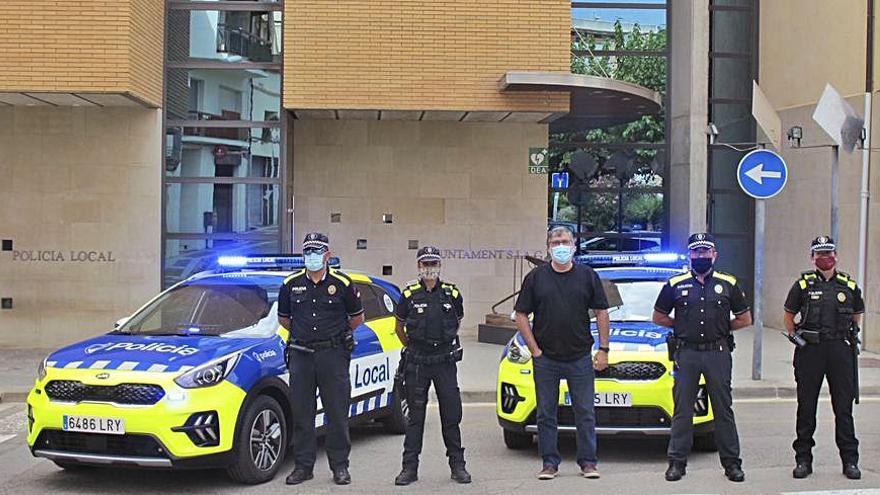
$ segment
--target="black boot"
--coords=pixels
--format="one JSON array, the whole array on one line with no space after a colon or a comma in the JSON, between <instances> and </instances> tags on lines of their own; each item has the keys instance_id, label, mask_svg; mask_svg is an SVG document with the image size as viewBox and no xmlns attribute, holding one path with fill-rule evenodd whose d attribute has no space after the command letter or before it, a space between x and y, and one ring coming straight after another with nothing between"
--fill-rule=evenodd
<instances>
[{"instance_id":1,"label":"black boot","mask_svg":"<svg viewBox=\"0 0 880 495\"><path fill-rule=\"evenodd\" d=\"M859 480L861 477L861 472L856 463L845 463L843 467L843 473L848 479L855 480Z\"/></svg>"},{"instance_id":2,"label":"black boot","mask_svg":"<svg viewBox=\"0 0 880 495\"><path fill-rule=\"evenodd\" d=\"M312 471L297 467L293 471L286 479L286 484L291 485L296 485L304 482L305 481L313 479L313 473Z\"/></svg>"},{"instance_id":3,"label":"black boot","mask_svg":"<svg viewBox=\"0 0 880 495\"><path fill-rule=\"evenodd\" d=\"M467 484L472 482L471 476L465 468L465 464L457 464L452 466L451 467L451 479L461 484Z\"/></svg>"},{"instance_id":4,"label":"black boot","mask_svg":"<svg viewBox=\"0 0 880 495\"><path fill-rule=\"evenodd\" d=\"M682 479L682 477L686 475L686 464L682 462L678 461L669 461L669 466L665 473L665 479L670 482L674 481L678 481Z\"/></svg>"},{"instance_id":5,"label":"black boot","mask_svg":"<svg viewBox=\"0 0 880 495\"><path fill-rule=\"evenodd\" d=\"M402 486L408 485L418 480L417 469L414 468L404 467L395 479L395 485Z\"/></svg>"},{"instance_id":6,"label":"black boot","mask_svg":"<svg viewBox=\"0 0 880 495\"><path fill-rule=\"evenodd\" d=\"M338 485L347 485L351 483L351 477L349 471L347 467L340 467L333 470L333 482Z\"/></svg>"},{"instance_id":7,"label":"black boot","mask_svg":"<svg viewBox=\"0 0 880 495\"><path fill-rule=\"evenodd\" d=\"M741 467L738 463L734 463L729 465L725 467L725 475L730 481L737 482L742 482L745 480L745 476L744 472Z\"/></svg>"},{"instance_id":8,"label":"black boot","mask_svg":"<svg viewBox=\"0 0 880 495\"><path fill-rule=\"evenodd\" d=\"M792 473L794 479L802 479L808 477L812 472L812 468L810 463L798 461Z\"/></svg>"}]
</instances>

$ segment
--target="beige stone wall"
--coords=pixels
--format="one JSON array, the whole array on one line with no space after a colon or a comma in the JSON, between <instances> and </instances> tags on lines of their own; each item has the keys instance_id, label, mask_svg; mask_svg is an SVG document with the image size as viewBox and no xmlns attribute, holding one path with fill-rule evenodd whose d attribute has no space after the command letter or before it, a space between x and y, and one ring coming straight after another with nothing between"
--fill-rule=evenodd
<instances>
[{"instance_id":1,"label":"beige stone wall","mask_svg":"<svg viewBox=\"0 0 880 495\"><path fill-rule=\"evenodd\" d=\"M467 251L504 249L505 253L475 253L488 259L467 259L462 251L443 261L443 276L462 288L466 304L465 326L469 328L482 321L491 305L513 291L513 261L507 258L506 250L544 251L547 212L547 176L527 174L527 148L547 145L547 126L542 124L366 121L295 121L293 126L294 236L298 246L307 231L318 230L329 233L332 250L342 257L343 267L381 275L383 265L393 265L393 276L387 277L399 286L416 277L415 250L408 249L408 240L418 240L421 245L434 244L442 249ZM367 250L356 250L356 239L367 239ZM341 213L341 223L330 223L331 213ZM394 215L391 225L381 221L385 212ZM512 311L512 303L502 309Z\"/></svg>"},{"instance_id":2,"label":"beige stone wall","mask_svg":"<svg viewBox=\"0 0 880 495\"><path fill-rule=\"evenodd\" d=\"M0 92L105 92L129 94L149 104L159 106L162 101L162 72L164 29L163 0L3 0L0 5Z\"/></svg>"},{"instance_id":3,"label":"beige stone wall","mask_svg":"<svg viewBox=\"0 0 880 495\"><path fill-rule=\"evenodd\" d=\"M284 61L285 69L284 107L289 108L376 109L505 110L568 111L568 93L501 93L498 82L507 71L552 71L566 73L570 71L570 27L571 5L568 0L408 0L404 2L337 0L286 0L285 5Z\"/></svg>"},{"instance_id":4,"label":"beige stone wall","mask_svg":"<svg viewBox=\"0 0 880 495\"><path fill-rule=\"evenodd\" d=\"M830 234L830 176L831 150L827 148L793 150L786 145L780 152L789 167L790 174L786 188L777 196L767 201L766 212L766 248L764 298L765 304L765 324L782 329L782 306L788 291L799 273L812 268L809 256L809 242L818 234ZM837 241L841 270L856 276L858 261L859 194L861 175L861 151L850 154L840 152L840 237ZM866 288L866 334L870 349L880 349L880 265L876 261L880 256L880 247L873 233L880 232L880 200L875 196L871 203L869 234L869 252L866 279L857 281ZM784 130L796 124L803 126L805 138L803 145L829 143L829 139L812 120L815 103L779 111ZM880 176L875 167L871 182L873 191L880 190ZM848 101L859 112L864 102L861 97L851 97ZM880 119L880 111L875 111L875 123ZM874 139L880 138L880 133L874 132ZM873 159L878 160L876 152Z\"/></svg>"},{"instance_id":5,"label":"beige stone wall","mask_svg":"<svg viewBox=\"0 0 880 495\"><path fill-rule=\"evenodd\" d=\"M159 290L162 138L161 111L141 108L48 108L0 107L0 222L0 239L13 239L14 252L0 251L0 297L13 297L14 308L0 311L0 346L53 347L112 329L113 322L136 309ZM41 256L47 261L26 261Z\"/></svg>"},{"instance_id":6,"label":"beige stone wall","mask_svg":"<svg viewBox=\"0 0 880 495\"><path fill-rule=\"evenodd\" d=\"M771 0L760 2L760 85L776 108L787 108L808 104L817 100L826 83L834 85L840 93L846 96L864 92L865 84L866 2L862 0Z\"/></svg>"}]
</instances>

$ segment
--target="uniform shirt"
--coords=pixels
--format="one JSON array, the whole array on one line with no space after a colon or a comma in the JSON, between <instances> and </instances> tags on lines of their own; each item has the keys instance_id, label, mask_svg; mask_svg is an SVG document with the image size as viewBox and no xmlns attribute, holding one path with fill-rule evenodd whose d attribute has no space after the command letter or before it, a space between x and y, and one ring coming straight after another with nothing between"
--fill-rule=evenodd
<instances>
[{"instance_id":1,"label":"uniform shirt","mask_svg":"<svg viewBox=\"0 0 880 495\"><path fill-rule=\"evenodd\" d=\"M674 332L677 337L689 342L700 343L714 342L728 336L730 332L730 314L739 315L749 310L744 294L734 276L713 270L705 276L705 281L702 285L693 272L672 277L662 288L655 304L655 310L668 315L675 309L675 321Z\"/></svg>"},{"instance_id":2,"label":"uniform shirt","mask_svg":"<svg viewBox=\"0 0 880 495\"><path fill-rule=\"evenodd\" d=\"M540 349L549 358L562 361L571 361L576 360L590 353L594 342L590 329L589 309L599 310L609 308L604 289L598 276L592 268L584 265L574 264L571 270L564 272L556 272L549 262L533 269L524 279L519 296L515 305L515 311L527 314L534 313L533 333Z\"/></svg>"},{"instance_id":3,"label":"uniform shirt","mask_svg":"<svg viewBox=\"0 0 880 495\"><path fill-rule=\"evenodd\" d=\"M820 271L816 270L812 285L801 287L801 278L792 285L784 304L784 310L795 315L805 309L802 305L804 299L803 291L809 291L806 296L810 298L810 305L817 304L819 308L821 324L821 328L811 329L827 334L834 334L837 330L838 307L841 303L838 301L839 283L835 280L839 272L836 272L829 280L825 280ZM854 314L862 314L865 308L860 288L853 282L852 292L854 293L853 308ZM802 322L805 315L802 314ZM847 277L847 281L852 280Z\"/></svg>"},{"instance_id":4,"label":"uniform shirt","mask_svg":"<svg viewBox=\"0 0 880 495\"><path fill-rule=\"evenodd\" d=\"M463 299L459 290L452 285L438 280L433 289L429 290L423 281L413 282L403 291L401 298L395 310L395 317L400 321L405 323L409 318L424 318L426 322L426 336L443 335L442 322L444 314L443 304L450 304L442 288L442 284L449 286L450 290L452 309L459 321L464 317ZM413 288L424 291L427 296L423 304L427 307L417 307L412 298Z\"/></svg>"},{"instance_id":5,"label":"uniform shirt","mask_svg":"<svg viewBox=\"0 0 880 495\"><path fill-rule=\"evenodd\" d=\"M313 283L306 270L298 271L286 278L280 289L278 299L278 316L291 318L290 326L291 338L303 342L310 342L326 340L336 337L349 329L348 319L363 312L360 296L350 278L340 271L330 268L325 271L324 277L317 283Z\"/></svg>"}]
</instances>

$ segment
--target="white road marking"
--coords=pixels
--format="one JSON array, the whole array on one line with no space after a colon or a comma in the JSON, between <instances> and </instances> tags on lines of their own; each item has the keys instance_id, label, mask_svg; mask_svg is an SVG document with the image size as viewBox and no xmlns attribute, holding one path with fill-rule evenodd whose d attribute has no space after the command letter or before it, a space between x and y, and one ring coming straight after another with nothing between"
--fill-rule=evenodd
<instances>
[{"instance_id":1,"label":"white road marking","mask_svg":"<svg viewBox=\"0 0 880 495\"><path fill-rule=\"evenodd\" d=\"M782 492L782 495L880 495L880 489L873 488L875 489L863 489L841 490L810 491L788 492Z\"/></svg>"},{"instance_id":2,"label":"white road marking","mask_svg":"<svg viewBox=\"0 0 880 495\"><path fill-rule=\"evenodd\" d=\"M750 398L734 399L734 403L750 404L773 403L796 403L798 399L791 397L793 398ZM880 402L880 397L863 397L859 399L861 403L870 402ZM830 397L820 397L819 402L830 402Z\"/></svg>"},{"instance_id":3,"label":"white road marking","mask_svg":"<svg viewBox=\"0 0 880 495\"><path fill-rule=\"evenodd\" d=\"M1 444L15 437L17 435L0 435L0 444Z\"/></svg>"}]
</instances>

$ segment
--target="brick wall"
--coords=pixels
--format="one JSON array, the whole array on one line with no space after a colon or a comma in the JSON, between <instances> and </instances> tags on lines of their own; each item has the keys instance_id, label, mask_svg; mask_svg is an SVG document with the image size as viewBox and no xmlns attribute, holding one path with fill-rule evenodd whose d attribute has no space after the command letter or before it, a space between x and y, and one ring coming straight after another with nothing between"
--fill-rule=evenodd
<instances>
[{"instance_id":1,"label":"brick wall","mask_svg":"<svg viewBox=\"0 0 880 495\"><path fill-rule=\"evenodd\" d=\"M366 0L286 0L284 26L285 74L284 105L290 108L501 110L568 111L568 94L505 93L499 91L498 82L505 72L515 70L570 72L570 2L561 0Z\"/></svg>"},{"instance_id":2,"label":"brick wall","mask_svg":"<svg viewBox=\"0 0 880 495\"><path fill-rule=\"evenodd\" d=\"M0 3L0 75L0 92L32 91L37 92L101 92L128 93L151 104L160 105L162 100L163 1L159 0L5 0Z\"/></svg>"}]
</instances>

